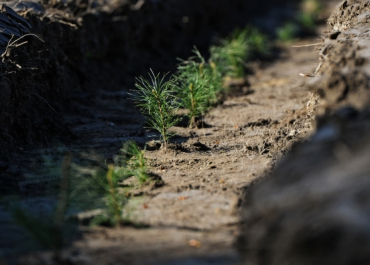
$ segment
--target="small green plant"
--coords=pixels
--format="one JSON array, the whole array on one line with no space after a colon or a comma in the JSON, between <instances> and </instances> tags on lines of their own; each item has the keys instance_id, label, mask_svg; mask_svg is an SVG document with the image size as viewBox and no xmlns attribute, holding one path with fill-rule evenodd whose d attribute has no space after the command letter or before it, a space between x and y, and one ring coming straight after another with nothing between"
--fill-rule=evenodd
<instances>
[{"instance_id":1,"label":"small green plant","mask_svg":"<svg viewBox=\"0 0 370 265\"><path fill-rule=\"evenodd\" d=\"M223 76L229 76L235 78L244 77L244 62L246 61L248 54L248 30L236 30L231 36L223 40L221 40L221 44L218 46L213 46L210 48L211 56L211 60L216 64L218 68L221 72Z\"/></svg>"},{"instance_id":2,"label":"small green plant","mask_svg":"<svg viewBox=\"0 0 370 265\"><path fill-rule=\"evenodd\" d=\"M94 218L91 223L92 225L103 224L107 224L111 226L118 226L125 221L122 216L124 206L127 201L126 197L121 193L119 191L119 181L131 176L135 176L141 184L148 182L149 178L147 171L146 163L144 155L145 151L139 148L133 140L126 142L121 150L124 156L121 162L123 164L115 169L113 164L109 165L104 180L100 181L98 186L96 186L97 190L103 188L105 195L104 197L106 206L104 213Z\"/></svg>"},{"instance_id":3,"label":"small green plant","mask_svg":"<svg viewBox=\"0 0 370 265\"><path fill-rule=\"evenodd\" d=\"M118 187L114 172L114 165L108 165L108 170L106 176L107 184L106 188L107 206L107 210L106 214L99 216L93 220L93 223L98 224L96 223L106 222L113 226L119 226L123 222L122 215L122 201L124 201L118 192L117 187Z\"/></svg>"},{"instance_id":4,"label":"small green plant","mask_svg":"<svg viewBox=\"0 0 370 265\"><path fill-rule=\"evenodd\" d=\"M196 54L199 58L202 58L203 66L203 77L206 81L207 79L208 97L208 105L211 107L215 105L219 102L219 98L220 94L224 92L224 89L222 85L222 74L216 63L211 60L213 59L209 59L207 64L204 60L200 54L199 51L195 50Z\"/></svg>"},{"instance_id":5,"label":"small green plant","mask_svg":"<svg viewBox=\"0 0 370 265\"><path fill-rule=\"evenodd\" d=\"M308 13L302 13L297 16L297 18L298 24L301 25L302 28L308 31L312 31L315 29L316 23L315 17L312 14Z\"/></svg>"},{"instance_id":6,"label":"small green plant","mask_svg":"<svg viewBox=\"0 0 370 265\"><path fill-rule=\"evenodd\" d=\"M70 194L70 200L75 208L87 211L85 210L101 209L102 213L94 218L90 223L92 225L97 225L101 224L111 226L117 226L123 223L122 212L123 206L127 201L126 197L119 192L119 182L123 180L126 176L124 176L115 170L113 164L106 165L100 157L92 155L86 157L86 159L90 159L93 165L83 166L74 165L74 173L71 180L72 184L72 191Z\"/></svg>"},{"instance_id":7,"label":"small green plant","mask_svg":"<svg viewBox=\"0 0 370 265\"><path fill-rule=\"evenodd\" d=\"M266 36L256 29L251 27L247 27L242 30L238 29L233 32L228 38L221 40L220 45L210 47L211 59L217 66L223 77L224 76L228 76L234 78L240 78L245 76L245 63L248 58L258 54L263 55L267 55L269 51L269 48Z\"/></svg>"},{"instance_id":8,"label":"small green plant","mask_svg":"<svg viewBox=\"0 0 370 265\"><path fill-rule=\"evenodd\" d=\"M277 29L277 35L280 41L287 42L294 40L297 36L300 30L298 25L294 22L287 22L281 27Z\"/></svg>"},{"instance_id":9,"label":"small green plant","mask_svg":"<svg viewBox=\"0 0 370 265\"><path fill-rule=\"evenodd\" d=\"M97 155L91 154L85 154L81 156L85 162L84 166L73 164L73 174L71 179L72 190L70 197L71 204L77 209L85 211L98 209L103 212L96 216L90 221L90 225L95 225L118 226L127 221L127 218L123 218L123 209L127 202L127 198L124 192L124 189L120 187L120 183L128 177L135 176L139 181L141 185L149 180L149 176L147 172L146 163L144 155L145 151L140 149L134 141L129 141L123 144L122 153L115 162L116 166L112 164L106 165L103 158Z\"/></svg>"},{"instance_id":10,"label":"small green plant","mask_svg":"<svg viewBox=\"0 0 370 265\"><path fill-rule=\"evenodd\" d=\"M121 150L125 157L124 158L124 164L122 168L121 166L121 174L123 174L127 176L135 176L140 183L141 184L148 182L149 178L147 171L146 163L144 155L145 154L145 150L141 150L136 144L134 141L130 141L126 142Z\"/></svg>"},{"instance_id":11,"label":"small green plant","mask_svg":"<svg viewBox=\"0 0 370 265\"><path fill-rule=\"evenodd\" d=\"M194 49L194 53L195 55L187 60L182 60L178 66L177 76L177 82L176 93L179 99L181 107L188 110L188 116L190 120L189 127L195 127L196 118L203 114L213 105L217 102L217 95L222 90L221 81L221 76L214 62L207 63L198 50Z\"/></svg>"},{"instance_id":12,"label":"small green plant","mask_svg":"<svg viewBox=\"0 0 370 265\"><path fill-rule=\"evenodd\" d=\"M248 58L252 57L269 55L270 51L270 47L269 42L267 37L257 29L255 28L247 28L248 34L248 49L249 53L248 54Z\"/></svg>"},{"instance_id":13,"label":"small green plant","mask_svg":"<svg viewBox=\"0 0 370 265\"><path fill-rule=\"evenodd\" d=\"M293 20L287 22L281 27L277 29L277 35L280 40L284 42L290 42L296 38L300 35L314 32L318 17L320 12L322 8L320 0L304 0L301 5L301 9Z\"/></svg>"},{"instance_id":14,"label":"small green plant","mask_svg":"<svg viewBox=\"0 0 370 265\"><path fill-rule=\"evenodd\" d=\"M322 9L322 6L319 0L305 0L302 2L301 13L297 15L297 20L302 27L307 31L313 31L315 28L317 19L318 19L319 14Z\"/></svg>"},{"instance_id":15,"label":"small green plant","mask_svg":"<svg viewBox=\"0 0 370 265\"><path fill-rule=\"evenodd\" d=\"M152 70L149 74L150 82L142 77L137 78L136 88L134 98L136 104L140 109L142 113L148 117L148 123L150 127L156 130L161 134L161 138L164 144L165 149L167 148L167 144L170 138L174 134L169 132L169 128L177 124L180 119L177 115L179 105L173 94L174 87L176 82L174 78L171 78L165 82L166 74L161 77L159 74L155 75Z\"/></svg>"}]
</instances>

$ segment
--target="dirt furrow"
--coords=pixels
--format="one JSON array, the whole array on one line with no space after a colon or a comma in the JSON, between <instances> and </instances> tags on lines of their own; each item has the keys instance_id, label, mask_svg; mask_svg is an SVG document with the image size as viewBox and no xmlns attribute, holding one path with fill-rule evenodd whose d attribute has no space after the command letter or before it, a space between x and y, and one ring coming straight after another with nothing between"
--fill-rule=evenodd
<instances>
[{"instance_id":1,"label":"dirt furrow","mask_svg":"<svg viewBox=\"0 0 370 265\"><path fill-rule=\"evenodd\" d=\"M134 77L150 66L160 70L173 67L172 54L183 55L191 36L203 36L197 39L203 48L210 43L209 36L197 31L197 22L210 35L213 31L213 25L210 21L217 17L219 6L228 4L215 2L210 15L200 19L196 11L190 14L191 24L187 25L182 9L179 15L182 19L180 24L168 9L162 10L162 4L155 1L146 1L143 9L135 10L128 4L102 17L86 13L82 16L88 23L66 38L67 43L79 32L87 39L77 52L71 54L67 44L60 52L68 55L61 65L66 68L81 60L83 72L76 69L65 79L73 85L65 91L59 91L60 87L52 82L44 88L46 92L55 85L58 89L55 102L62 104L66 100L71 102L67 109L61 106L56 110L62 113L63 121L48 123L52 128L62 126L68 133L68 138L50 138L43 135L50 127L40 128L40 140L30 126L24 131L42 147L37 149L21 146L15 153L11 162L6 164L4 179L15 176L14 187L22 198L21 203L35 215L49 213L56 201L55 189L59 176L55 167L67 151L74 153L77 161L87 154L92 156L99 155L106 164L116 161L123 142L134 139L141 147L148 143L148 148L145 152L150 172L160 178L160 182L132 188L133 178L126 179L121 185L132 187L123 190L129 198L124 210L129 225L118 228L91 227L80 227L80 231L63 251L63 257L73 264L142 264L171 262L175 259L183 259L190 264L204 264L209 259L217 264L239 264L240 257L233 245L239 235L241 222L239 210L249 196L252 185L270 174L278 161L287 154L294 143L306 140L315 129L315 111L319 101L319 97L307 90L307 78L300 77L299 73L313 73L319 63L319 53L312 51L312 47L296 49L289 44L281 44L276 53L280 56L273 61L256 62L249 65L250 73L242 86L232 86L221 104L208 112L203 118L198 129L180 125L170 129L176 134L169 150L156 149L158 135L145 127L145 120L134 106L130 93ZM31 242L28 237L14 227L6 210L0 207L0 216L4 217L0 229L0 241L8 241L2 250L12 259L18 241ZM40 264L40 259L48 263L52 257L52 252L37 252L17 258L20 264ZM176 34L157 39L161 25L167 25L165 19L173 21ZM108 24L113 22L116 39L106 36L102 39L94 35L87 37L88 32L105 31ZM39 113L40 120L44 120L43 107L38 106L33 113L24 117L27 121ZM184 46L171 45L179 34L183 38L187 37ZM310 38L296 44L316 43L316 38ZM146 16L150 8L157 8L159 13ZM137 29L134 25L140 18L146 21ZM232 19L229 15L235 7L225 10L227 19ZM63 22L58 32L70 26ZM117 43L126 43L122 52ZM99 31L92 29L95 22L99 25ZM13 139L19 132L14 130L14 135L6 136ZM38 24L38 16L29 14ZM88 49L99 46L103 51ZM77 17L65 21L78 22ZM59 58L51 62L59 66ZM244 21L242 15L234 22ZM7 232L15 230L14 238ZM122 60L112 60L118 54ZM133 21L127 21L127 16L134 17ZM159 19L164 12L168 17ZM53 102L50 94L46 101ZM151 23L158 18L160 24ZM208 2L200 6L206 9ZM58 98L61 92L66 98ZM20 112L28 112L26 106ZM188 256L197 259L188 261ZM172 48L167 50L160 45ZM112 61L104 62L105 57ZM250 7L257 8L252 2Z\"/></svg>"},{"instance_id":2,"label":"dirt furrow","mask_svg":"<svg viewBox=\"0 0 370 265\"><path fill-rule=\"evenodd\" d=\"M304 139L310 133L313 116L307 115L316 106L307 104L313 96L305 90L304 79L299 76L299 72L314 71L317 61L311 49L297 50L284 47L284 61L278 61L265 67L255 67L255 77L251 79L251 87L254 91L227 98L224 103L207 114L204 120L207 128L193 129L178 127L172 128L179 136L174 140L178 142L174 148L166 152L162 150L148 151L146 155L150 162L152 172L160 176L166 185L159 187L149 187L133 190L133 196L126 208L132 221L151 227L142 230L123 228L118 231L106 229L91 230L80 240L76 241L71 249L66 252L79 250L77 260L103 260L107 263L117 261L127 264L134 262L146 262L148 256L156 256L160 252L159 260L169 260L174 257L188 256L201 257L215 252L224 253L229 259L229 264L239 259L232 247L238 232L239 217L238 212L240 194L244 193L253 181L270 171L274 164L293 142ZM86 146L93 145L98 139L88 137L85 141ZM188 242L195 239L202 247L189 247ZM304 67L299 67L304 60ZM115 144L120 145L119 138ZM105 150L109 153L109 145ZM122 247L128 244L132 247ZM117 247L119 251L112 251Z\"/></svg>"}]
</instances>

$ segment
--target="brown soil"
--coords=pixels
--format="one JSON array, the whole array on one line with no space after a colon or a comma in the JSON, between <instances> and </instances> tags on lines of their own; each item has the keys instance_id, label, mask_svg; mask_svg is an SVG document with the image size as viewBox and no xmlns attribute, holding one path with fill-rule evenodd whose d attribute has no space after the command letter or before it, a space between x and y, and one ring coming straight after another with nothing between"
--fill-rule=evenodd
<instances>
[{"instance_id":1,"label":"brown soil","mask_svg":"<svg viewBox=\"0 0 370 265\"><path fill-rule=\"evenodd\" d=\"M248 84L233 87L222 104L211 110L203 119L198 128L176 127L171 129L177 133L169 150L146 150L146 157L150 163L150 171L162 178L164 185L151 185L131 190L131 197L125 209L132 223L141 224L141 229L130 226L118 228L91 228L81 227L81 235L67 246L63 254L64 258L73 264L171 264L175 264L175 259L182 259L184 264L240 264L240 257L233 244L240 237L239 248L252 259L253 255L246 245L263 249L281 243L277 241L270 242L270 236L275 237L274 225L279 223L280 214L288 211L282 205L281 212L275 213L279 200L288 200L297 210L306 201L300 197L303 189L296 189L294 194L285 193L289 183L299 172L315 166L325 158L331 163L332 156L324 155L338 145L320 142L321 137L326 137L325 125L339 123L341 127L333 129L341 137L351 130L351 143L365 133L353 134L353 126L366 120L366 115L355 110L330 116L340 106L363 99L365 92L359 97L354 88L366 92L365 71L366 59L358 64L361 78L352 79L351 75L342 79L343 73L335 75L330 72L343 70L343 58L348 55L341 48L352 51L353 46L349 46L339 38L335 39L329 34L321 51L323 64L317 77L310 79L300 77L299 73L314 73L319 61L320 53L312 51L312 47L295 49L281 43L278 59L266 62L256 62L250 65L252 74L248 76ZM55 175L51 175L41 157L58 161L67 150L76 154L93 151L109 161L115 160L123 141L132 139L142 145L152 139L154 132L144 129L144 119L133 106L128 94L133 76L130 72L137 74L164 54L164 58L169 58L180 48L175 45L175 50L150 53L138 63L140 69L124 68L129 77L123 81L121 69L125 61L84 61L82 69L71 73L67 79L77 86L78 93L65 92L67 101L78 102L78 107L71 103L72 110L63 111L63 122L51 123L53 128L60 126L68 129L70 138L51 141L49 137L36 141L42 148L21 147L10 162L5 161L0 169L9 185L13 185L24 198L25 204L37 214L52 204L50 197L46 197L45 191ZM1 225L0 246L7 260L15 260L15 247L19 241L27 241L28 237L11 224L5 211L0 208L0 216L5 217ZM38 264L51 262L51 252L38 252L16 257L19 264ZM137 50L140 45L147 46L147 41L142 40L127 46L123 56L134 56L128 60L130 67L135 67L135 56L129 54L144 54L147 47ZM108 46L103 40L97 39L100 49L107 52L102 57L115 55L107 53L114 43L123 43L135 33L133 29L124 40L112 40ZM320 128L311 141L294 148L273 172L274 166L290 149L293 144L307 140L315 131L316 127ZM95 32L86 25L72 34L71 40L81 33ZM244 220L240 219L239 210L243 204L247 213ZM191 32L190 37L198 34L195 26L183 29ZM296 44L316 43L316 36ZM357 120L342 126L349 118L355 112ZM289 230L292 221L288 219L282 229ZM108 23L103 15L100 26L104 29ZM243 220L249 225L244 231L239 229ZM314 114L328 114L316 122ZM82 36L93 43L97 36ZM307 82L322 99L307 89ZM337 91L337 86L340 82L344 82L343 91ZM57 33L65 29L66 24L59 24ZM79 62L83 53L79 50L77 58L74 62ZM301 223L297 221L293 232L298 231ZM143 18L148 11L144 8L139 15ZM156 44L165 42L169 39L154 40ZM259 233L249 233L254 225ZM78 75L90 77L82 82ZM287 239L287 250L294 249L289 243ZM357 107L364 107L367 103L358 103ZM205 21L202 27L211 30ZM284 259L277 255L277 264ZM163 69L164 65L158 64L157 70ZM65 108L64 98L59 103ZM329 42L332 48L325 52ZM340 81L327 81L337 77ZM292 216L298 216L301 212L294 212ZM344 146L341 154L347 154ZM90 14L83 19L92 19ZM320 175L318 170L311 173ZM152 18L147 18L149 26ZM30 136L35 133L30 128ZM265 260L258 264L269 263ZM350 34L347 38L356 38ZM158 15L167 14L168 10Z\"/></svg>"},{"instance_id":2,"label":"brown soil","mask_svg":"<svg viewBox=\"0 0 370 265\"><path fill-rule=\"evenodd\" d=\"M317 121L317 131L308 142L295 145L291 153L284 158L269 178L255 186L250 192L243 211L245 223L239 245L249 264L368 264L370 260L368 249L370 240L368 232L369 212L369 131L369 37L368 31L369 23L369 14L370 1L343 1L334 11L328 21L330 27L320 51L321 66L318 73L310 82L309 88L321 96L320 104L323 114Z\"/></svg>"}]
</instances>

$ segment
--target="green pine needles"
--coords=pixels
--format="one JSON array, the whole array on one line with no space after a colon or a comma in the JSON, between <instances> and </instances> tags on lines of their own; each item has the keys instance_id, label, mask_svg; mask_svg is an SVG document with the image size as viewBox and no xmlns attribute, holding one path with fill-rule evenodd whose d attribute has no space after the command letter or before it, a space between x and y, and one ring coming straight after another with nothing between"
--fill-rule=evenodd
<instances>
[{"instance_id":1,"label":"green pine needles","mask_svg":"<svg viewBox=\"0 0 370 265\"><path fill-rule=\"evenodd\" d=\"M92 154L86 154L84 157L85 162L89 165L83 166L73 164L71 182L71 191L69 195L69 199L71 203L72 208L78 211L80 210L85 211L100 209L101 213L93 218L89 223L92 225L97 225L118 226L123 223L122 212L123 206L127 203L127 197L119 192L120 188L119 183L126 178L115 169L113 164L106 165L103 158Z\"/></svg>"},{"instance_id":2,"label":"green pine needles","mask_svg":"<svg viewBox=\"0 0 370 265\"><path fill-rule=\"evenodd\" d=\"M89 223L91 225L104 225L114 227L116 227L123 224L123 206L127 203L127 198L119 192L119 182L124 178L115 171L113 163L99 170L92 170L90 175L75 175L73 179L73 184L74 188L72 194L70 195L73 206L84 211L91 210L100 209L101 213L93 218Z\"/></svg>"},{"instance_id":3,"label":"green pine needles","mask_svg":"<svg viewBox=\"0 0 370 265\"><path fill-rule=\"evenodd\" d=\"M211 54L211 59L217 66L223 77L224 76L228 76L232 78L242 78L245 74L245 66L247 59L257 54L262 55L268 54L269 50L266 37L255 28L246 27L242 30L235 30L228 38L221 40L219 46L212 46L210 50Z\"/></svg>"},{"instance_id":4,"label":"green pine needles","mask_svg":"<svg viewBox=\"0 0 370 265\"><path fill-rule=\"evenodd\" d=\"M228 38L221 40L221 45L211 47L211 58L219 68L223 76L228 76L236 78L244 77L244 62L246 61L248 54L248 30L242 31L236 31Z\"/></svg>"},{"instance_id":5,"label":"green pine needles","mask_svg":"<svg viewBox=\"0 0 370 265\"><path fill-rule=\"evenodd\" d=\"M148 116L148 125L160 133L166 150L169 139L173 134L168 131L169 128L177 124L180 119L177 115L177 113L179 106L173 93L176 80L172 78L165 82L166 74L161 77L159 74L155 75L152 70L149 74L150 82L142 77L137 78L136 89L137 95L135 95L136 106L138 106L144 115Z\"/></svg>"},{"instance_id":6,"label":"green pine needles","mask_svg":"<svg viewBox=\"0 0 370 265\"><path fill-rule=\"evenodd\" d=\"M110 164L109 166L108 164L108 170L106 176L107 184L107 214L104 216L100 216L99 221L106 219L105 220L110 224L114 226L118 226L123 223L122 212L122 204L125 200L121 194L120 195L117 189L118 187L118 183L116 180L114 172L114 165Z\"/></svg>"},{"instance_id":7,"label":"green pine needles","mask_svg":"<svg viewBox=\"0 0 370 265\"><path fill-rule=\"evenodd\" d=\"M216 103L217 99L217 93L222 89L220 79L217 78L220 77L214 64L212 66L206 62L199 52L196 48L194 51L195 56L185 61L183 60L178 67L176 93L179 98L180 104L181 107L188 110L188 115L190 119L189 127L195 127L196 118L203 114L211 107L212 103Z\"/></svg>"},{"instance_id":8,"label":"green pine needles","mask_svg":"<svg viewBox=\"0 0 370 265\"><path fill-rule=\"evenodd\" d=\"M310 34L314 33L315 27L318 21L319 16L322 9L322 5L320 0L302 0L301 3L301 9L297 14L294 19L286 22L281 27L277 28L276 32L279 39L283 42L290 42L294 40L298 37L306 34Z\"/></svg>"},{"instance_id":9,"label":"green pine needles","mask_svg":"<svg viewBox=\"0 0 370 265\"><path fill-rule=\"evenodd\" d=\"M243 30L237 30L228 38L220 41L220 45L211 47L210 51L211 57L207 62L197 49L193 50L194 55L186 60L180 60L176 74L165 81L165 76L155 75L152 70L149 74L150 79L147 80L142 77L137 78L136 88L134 98L142 113L148 117L148 125L159 132L166 148L170 137L174 135L167 130L179 122L177 114L179 108L186 109L190 121L188 127L196 127L196 120L199 116L203 115L213 106L219 102L221 93L224 91L223 82L225 77L232 78L244 78L245 72L246 60L256 54L265 55L269 52L266 37L257 30L248 27Z\"/></svg>"},{"instance_id":10,"label":"green pine needles","mask_svg":"<svg viewBox=\"0 0 370 265\"><path fill-rule=\"evenodd\" d=\"M144 156L145 150L141 150L134 141L125 142L121 152L125 155L124 160L124 166L122 169L122 174L129 176L135 176L138 181L142 185L150 180L148 172L146 165L146 160Z\"/></svg>"}]
</instances>

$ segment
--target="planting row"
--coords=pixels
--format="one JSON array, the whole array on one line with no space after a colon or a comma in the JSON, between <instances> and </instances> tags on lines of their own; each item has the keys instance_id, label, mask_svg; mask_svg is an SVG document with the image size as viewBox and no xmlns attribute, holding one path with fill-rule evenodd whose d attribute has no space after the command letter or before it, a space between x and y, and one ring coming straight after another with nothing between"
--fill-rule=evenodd
<instances>
[{"instance_id":1,"label":"planting row","mask_svg":"<svg viewBox=\"0 0 370 265\"><path fill-rule=\"evenodd\" d=\"M179 108L186 109L189 120L189 127L196 127L196 119L207 112L210 108L216 105L220 101L220 97L226 90L225 80L232 78L243 78L245 74L246 60L254 54L267 54L269 51L265 36L255 29L246 28L243 30L237 30L228 38L220 41L219 45L210 47L210 57L207 62L196 48L193 51L194 55L186 60L180 60L175 74L171 76L156 74L151 70L149 74L149 80L142 77L137 78L136 89L133 95L136 104L147 118L148 125L153 129L159 132L165 148L170 138L173 134L168 131L169 128L176 125L180 120L177 114Z\"/></svg>"},{"instance_id":2,"label":"planting row","mask_svg":"<svg viewBox=\"0 0 370 265\"><path fill-rule=\"evenodd\" d=\"M67 239L73 235L72 231L76 228L75 213L94 210L90 218L85 218L85 223L92 225L118 226L131 221L129 215L124 209L128 199L131 187L126 188L122 181L132 176L136 178L138 185L142 185L152 181L156 181L149 171L144 157L145 151L140 149L133 140L124 143L121 155L117 156L115 162L110 164L97 156L91 155L82 157L83 166L73 162L71 154L66 155L60 169L59 194L55 209L52 213L38 217L23 207L21 202L13 202L9 204L14 221L24 228L38 244L42 248L53 248L56 260L61 259L60 251ZM177 71L173 76L149 73L149 80L142 77L137 78L136 89L133 97L143 114L148 117L147 124L160 133L165 148L172 134L167 130L179 122L178 109L185 108L190 121L188 126L195 126L196 119L207 112L212 107L219 103L220 97L226 90L225 80L232 78L244 78L245 72L246 60L256 53L263 54L269 53L265 36L255 29L247 28L243 30L235 31L229 38L220 41L219 45L211 47L209 60L205 60L198 50L194 48L194 56L186 60L180 60Z\"/></svg>"}]
</instances>

